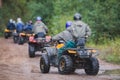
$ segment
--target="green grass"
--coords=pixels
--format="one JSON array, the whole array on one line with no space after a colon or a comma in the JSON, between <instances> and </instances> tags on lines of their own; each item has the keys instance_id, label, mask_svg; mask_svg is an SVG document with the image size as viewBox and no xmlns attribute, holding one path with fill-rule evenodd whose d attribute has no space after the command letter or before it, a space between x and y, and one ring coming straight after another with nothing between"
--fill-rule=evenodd
<instances>
[{"instance_id":1,"label":"green grass","mask_svg":"<svg viewBox=\"0 0 120 80\"><path fill-rule=\"evenodd\" d=\"M108 42L104 44L96 45L92 42L87 44L88 47L90 47L98 49L100 54L99 53L99 58L103 59L108 62L113 63L120 64L120 38L117 38L113 41L108 41Z\"/></svg>"}]
</instances>

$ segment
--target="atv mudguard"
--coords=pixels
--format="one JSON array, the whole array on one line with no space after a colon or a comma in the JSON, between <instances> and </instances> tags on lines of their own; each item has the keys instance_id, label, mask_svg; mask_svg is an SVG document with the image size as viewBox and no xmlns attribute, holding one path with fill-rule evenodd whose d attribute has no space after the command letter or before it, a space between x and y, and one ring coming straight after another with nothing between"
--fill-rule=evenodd
<instances>
[{"instance_id":1,"label":"atv mudguard","mask_svg":"<svg viewBox=\"0 0 120 80\"><path fill-rule=\"evenodd\" d=\"M57 48L53 47L45 47L45 49L49 57L56 55L57 55L58 51Z\"/></svg>"},{"instance_id":2,"label":"atv mudguard","mask_svg":"<svg viewBox=\"0 0 120 80\"><path fill-rule=\"evenodd\" d=\"M10 30L6 29L5 28L4 32L12 32Z\"/></svg>"}]
</instances>

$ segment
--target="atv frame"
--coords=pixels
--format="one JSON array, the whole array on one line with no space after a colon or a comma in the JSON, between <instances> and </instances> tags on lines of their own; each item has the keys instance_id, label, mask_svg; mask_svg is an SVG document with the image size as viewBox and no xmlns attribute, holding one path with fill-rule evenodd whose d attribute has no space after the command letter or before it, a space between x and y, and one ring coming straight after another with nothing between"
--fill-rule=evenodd
<instances>
[{"instance_id":1,"label":"atv frame","mask_svg":"<svg viewBox=\"0 0 120 80\"><path fill-rule=\"evenodd\" d=\"M29 57L31 58L35 57L35 52L40 51L43 53L44 51L44 47L49 45L46 44L51 40L48 40L48 37L50 36L42 37L35 38L35 35L34 34L29 37L28 48Z\"/></svg>"}]
</instances>

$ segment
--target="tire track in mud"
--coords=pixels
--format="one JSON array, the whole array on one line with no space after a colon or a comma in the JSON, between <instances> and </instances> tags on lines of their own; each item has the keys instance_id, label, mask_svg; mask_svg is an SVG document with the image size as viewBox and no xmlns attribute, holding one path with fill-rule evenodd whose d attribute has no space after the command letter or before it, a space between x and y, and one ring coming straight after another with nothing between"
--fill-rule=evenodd
<instances>
[{"instance_id":1,"label":"tire track in mud","mask_svg":"<svg viewBox=\"0 0 120 80\"><path fill-rule=\"evenodd\" d=\"M40 56L38 56L34 58L29 58L28 53L28 46L26 42L24 45L22 45L14 44L12 39L11 38L9 39L0 38L0 80L49 80L47 79L52 80L118 80L116 79L120 80L120 75L111 75L103 74L105 70L107 70L120 69L120 65L116 65L104 62L105 61L99 60L100 62L100 70L98 74L99 75L93 76L89 76L85 74L84 70L79 70L78 68L74 74L66 75L60 75L58 72L57 68L51 67L50 72L48 74L44 74L40 73L39 64Z\"/></svg>"}]
</instances>

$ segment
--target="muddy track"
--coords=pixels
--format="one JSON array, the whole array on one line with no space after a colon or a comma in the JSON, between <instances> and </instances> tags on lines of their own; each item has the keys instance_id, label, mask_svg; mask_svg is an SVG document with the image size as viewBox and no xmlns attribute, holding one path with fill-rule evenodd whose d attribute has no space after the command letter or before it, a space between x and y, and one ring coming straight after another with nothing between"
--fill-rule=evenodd
<instances>
[{"instance_id":1,"label":"muddy track","mask_svg":"<svg viewBox=\"0 0 120 80\"><path fill-rule=\"evenodd\" d=\"M111 73L107 73L106 75L105 71L108 70L108 71L111 70L116 70L116 69L120 70L120 65L116 65L104 62L105 61L99 60L100 64L100 70L97 76L89 76L85 74L84 70L75 70L77 71L73 74L67 75L60 75L58 72L57 68L51 67L50 71L51 72L47 74L43 74L40 72L39 65L40 56L39 55L34 58L29 58L28 53L28 47L27 43L23 45L14 44L12 39L8 39L0 38L0 80L120 80L120 73L115 74ZM39 52L38 54L40 54Z\"/></svg>"}]
</instances>

